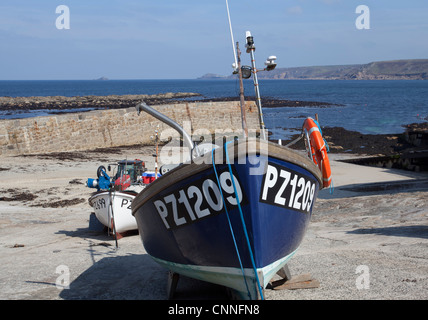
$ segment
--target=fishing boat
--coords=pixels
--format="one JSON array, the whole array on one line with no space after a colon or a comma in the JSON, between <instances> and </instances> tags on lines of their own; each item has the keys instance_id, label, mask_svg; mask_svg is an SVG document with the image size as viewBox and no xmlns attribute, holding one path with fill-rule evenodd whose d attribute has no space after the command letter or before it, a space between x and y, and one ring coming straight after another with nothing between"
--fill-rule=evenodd
<instances>
[{"instance_id":1,"label":"fishing boat","mask_svg":"<svg viewBox=\"0 0 428 320\"><path fill-rule=\"evenodd\" d=\"M164 174L139 193L131 204L132 212L136 219L142 242L147 252L155 261L169 270L172 275L183 275L227 287L239 299L264 299L264 290L274 275L281 271L298 249L308 227L319 190L329 185L331 181L328 159L318 123L312 118L305 119L300 138L305 140L308 150L301 152L268 141L264 125L254 58L254 39L247 31L247 50L251 55L253 67L240 67L240 51L237 43L237 57L234 67L241 81L241 103L243 99L242 79L245 71L250 68L254 80L260 124L259 137L249 137L242 107L243 133L241 137L202 150L194 144L190 135L178 124L143 102L137 106L138 112L144 111L170 126L180 133L190 152L190 160ZM276 57L270 56L266 63L266 70L272 70L275 66Z\"/></svg>"},{"instance_id":2,"label":"fishing boat","mask_svg":"<svg viewBox=\"0 0 428 320\"><path fill-rule=\"evenodd\" d=\"M98 179L88 179L87 186L91 188L96 188L97 190L88 200L89 204L93 209L96 217L102 224L120 238L124 232L138 229L135 218L132 214L131 207L132 202L137 194L142 191L145 187L155 179L154 173L148 172L143 161L138 159L133 160L124 160L117 162L117 173L111 178L107 173L105 166L100 166L97 171ZM108 165L109 172L112 165Z\"/></svg>"},{"instance_id":3,"label":"fishing boat","mask_svg":"<svg viewBox=\"0 0 428 320\"><path fill-rule=\"evenodd\" d=\"M261 296L262 288L266 287L270 280L288 261L298 249L309 223L318 191L322 188L322 176L319 170L311 160L289 149L267 141L258 139L246 139L241 141L233 141L202 156L197 163L186 163L162 176L141 192L134 201L132 207L145 249L155 261L176 273L221 285L235 290L239 297L254 299ZM225 161L214 161L223 153Z\"/></svg>"},{"instance_id":4,"label":"fishing boat","mask_svg":"<svg viewBox=\"0 0 428 320\"><path fill-rule=\"evenodd\" d=\"M263 293L272 277L282 269L296 252L308 227L319 189L329 185L331 178L326 176L320 168L326 167L328 159L324 154L324 148L314 139L320 137L320 131L310 125L315 121L309 118L305 120L302 136L307 139L308 155L260 138L244 138L230 141L221 146L213 145L210 151L203 153L195 145L191 145L192 160L180 165L164 174L140 192L131 205L143 244L148 254L158 263L177 275L182 275L221 285L231 289L233 296L243 299L263 299ZM147 105L142 104L138 107L179 130L178 124L169 123L166 117ZM190 143L190 137L182 130L183 138Z\"/></svg>"},{"instance_id":5,"label":"fishing boat","mask_svg":"<svg viewBox=\"0 0 428 320\"><path fill-rule=\"evenodd\" d=\"M105 191L96 193L89 198L89 204L94 210L96 218L105 226L120 238L122 233L132 230L136 230L137 228L136 220L132 215L131 208L131 204L138 192L136 191L123 192L113 191ZM142 187L138 189L142 190Z\"/></svg>"}]
</instances>

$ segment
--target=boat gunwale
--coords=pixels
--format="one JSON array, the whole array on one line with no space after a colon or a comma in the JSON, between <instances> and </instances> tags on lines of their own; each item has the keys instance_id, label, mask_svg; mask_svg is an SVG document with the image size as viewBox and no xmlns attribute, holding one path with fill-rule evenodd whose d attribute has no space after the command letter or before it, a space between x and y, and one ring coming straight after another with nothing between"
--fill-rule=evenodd
<instances>
[{"instance_id":1,"label":"boat gunwale","mask_svg":"<svg viewBox=\"0 0 428 320\"><path fill-rule=\"evenodd\" d=\"M267 150L267 154L263 154L269 157L287 161L299 166L309 171L318 180L321 190L323 186L322 175L318 167L309 159L300 154L295 150L289 148L272 142L253 138L249 138L245 140L236 140L234 144L230 144L227 146L230 155L231 153L230 149L235 149L239 152L233 152L234 159L244 156L260 154L257 150L263 151ZM188 162L170 171L154 181L136 196L131 206L133 216L147 201L153 197L178 181L213 167L213 163L206 163L205 159L211 160L207 162L211 162L212 153L209 152L196 160L203 163ZM251 142L254 143L254 141L260 145L262 143L267 143L267 148L263 148L249 149L248 146ZM238 145L246 143L245 152ZM214 150L214 155L218 149L219 151L225 147L221 147ZM225 154L223 151L223 157L225 160Z\"/></svg>"},{"instance_id":2,"label":"boat gunwale","mask_svg":"<svg viewBox=\"0 0 428 320\"><path fill-rule=\"evenodd\" d=\"M135 197L139 194L134 192L118 191L111 191L112 195L113 194L115 194L120 196L124 195L123 196L133 197L135 198ZM109 194L111 192L109 191L108 190L104 190L102 191L96 192L91 195L88 199L89 205L91 202L91 200L97 197L105 194Z\"/></svg>"}]
</instances>

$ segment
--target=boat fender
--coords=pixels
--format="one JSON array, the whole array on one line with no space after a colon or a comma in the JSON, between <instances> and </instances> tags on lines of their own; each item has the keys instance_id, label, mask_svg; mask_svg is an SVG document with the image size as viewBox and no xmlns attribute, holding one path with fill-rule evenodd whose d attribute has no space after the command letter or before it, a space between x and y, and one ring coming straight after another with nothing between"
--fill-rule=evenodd
<instances>
[{"instance_id":1,"label":"boat fender","mask_svg":"<svg viewBox=\"0 0 428 320\"><path fill-rule=\"evenodd\" d=\"M331 170L329 160L327 153L327 146L324 140L320 129L316 121L312 118L308 117L304 122L303 127L303 131L306 138L308 155L312 160L319 168L322 174L323 178L323 187L329 187L332 181Z\"/></svg>"}]
</instances>

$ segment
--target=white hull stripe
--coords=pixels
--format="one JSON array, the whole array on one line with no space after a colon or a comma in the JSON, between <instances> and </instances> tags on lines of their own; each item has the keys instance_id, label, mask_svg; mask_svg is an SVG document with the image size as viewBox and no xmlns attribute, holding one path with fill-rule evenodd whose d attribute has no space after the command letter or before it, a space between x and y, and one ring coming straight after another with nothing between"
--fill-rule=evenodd
<instances>
[{"instance_id":1,"label":"white hull stripe","mask_svg":"<svg viewBox=\"0 0 428 320\"><path fill-rule=\"evenodd\" d=\"M180 264L179 264L152 257L156 262L175 272L189 277L225 286L236 290L243 293L247 292L246 286L243 277L241 268L201 266ZM294 252L262 268L258 268L257 270L263 289L267 286L269 282L279 269L283 267L297 251L297 248ZM253 296L257 294L257 285L253 268L244 268L244 273Z\"/></svg>"}]
</instances>

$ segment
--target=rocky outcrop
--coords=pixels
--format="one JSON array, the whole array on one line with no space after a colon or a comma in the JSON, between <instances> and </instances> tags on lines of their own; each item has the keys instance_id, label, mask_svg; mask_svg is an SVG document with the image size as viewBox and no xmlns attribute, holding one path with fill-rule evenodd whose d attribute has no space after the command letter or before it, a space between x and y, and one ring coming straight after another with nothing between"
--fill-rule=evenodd
<instances>
[{"instance_id":1,"label":"rocky outcrop","mask_svg":"<svg viewBox=\"0 0 428 320\"><path fill-rule=\"evenodd\" d=\"M174 99L182 99L188 97L200 96L200 94L194 93L162 93L164 94L148 95L120 95L98 96L78 96L72 97L56 96L19 97L0 97L0 110L26 110L49 109L55 109L59 111L66 109L80 109L84 108L97 109L116 109L133 107L143 100L149 104L156 104L156 105L174 102Z\"/></svg>"}]
</instances>

